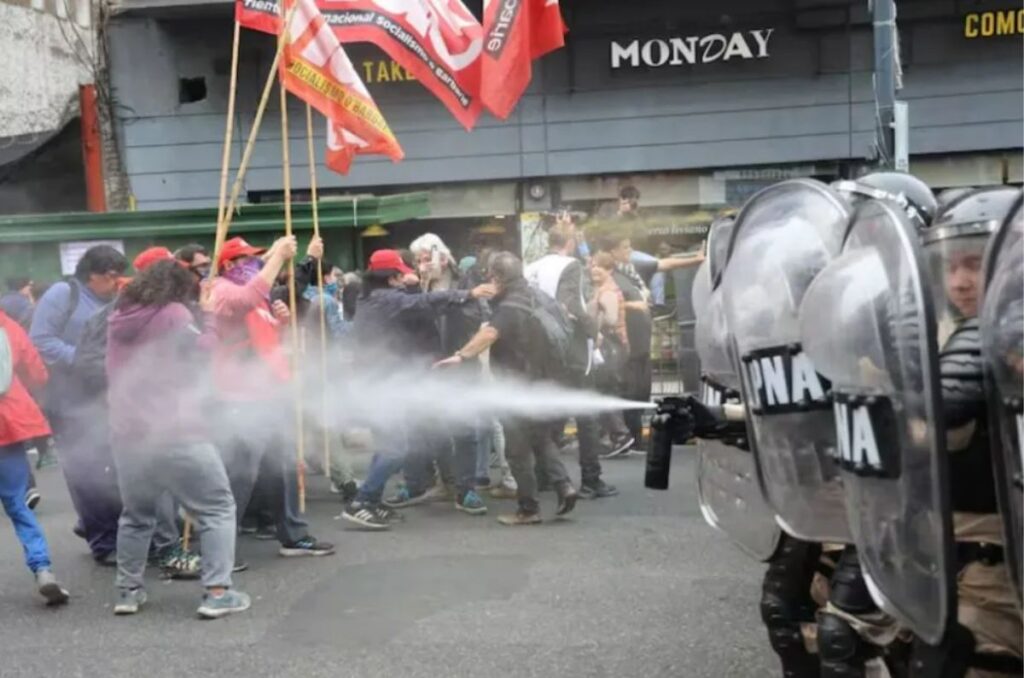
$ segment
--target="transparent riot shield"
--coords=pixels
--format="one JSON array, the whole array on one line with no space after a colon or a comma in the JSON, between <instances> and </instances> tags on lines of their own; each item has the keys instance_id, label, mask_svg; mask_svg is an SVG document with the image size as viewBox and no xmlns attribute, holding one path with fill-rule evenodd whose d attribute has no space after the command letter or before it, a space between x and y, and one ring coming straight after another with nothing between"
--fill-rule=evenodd
<instances>
[{"instance_id":1,"label":"transparent riot shield","mask_svg":"<svg viewBox=\"0 0 1024 678\"><path fill-rule=\"evenodd\" d=\"M754 457L750 449L741 449L724 441L698 439L697 478L699 501L704 518L712 526L726 534L737 547L755 559L765 561L774 554L780 538L780 530L758 484ZM698 274L693 296L694 307L697 315L698 350L702 366L706 368L702 381L701 397L705 404L713 406L738 401L738 383L725 351L728 341L720 293L710 291L710 261L706 260Z\"/></svg>"},{"instance_id":2,"label":"transparent riot shield","mask_svg":"<svg viewBox=\"0 0 1024 678\"><path fill-rule=\"evenodd\" d=\"M804 296L800 317L802 345L820 372L832 382L836 438L836 458L845 492L846 508L866 581L880 606L929 644L939 642L955 609L955 563L948 472L939 378L936 317L924 256L915 230L904 212L892 203L869 201L856 208L841 255L819 274Z\"/></svg>"},{"instance_id":3,"label":"transparent riot shield","mask_svg":"<svg viewBox=\"0 0 1024 678\"><path fill-rule=\"evenodd\" d=\"M992 434L994 466L997 490L1004 527L1006 559L1018 594L1022 601L1021 569L1024 558L1022 539L1024 532L1024 456L1024 354L1024 220L1020 197L1017 204L990 243L984 267L985 289L981 317L982 346Z\"/></svg>"},{"instance_id":4,"label":"transparent riot shield","mask_svg":"<svg viewBox=\"0 0 1024 678\"><path fill-rule=\"evenodd\" d=\"M850 537L841 487L833 460L836 437L832 420L829 384L818 373L800 346L798 308L808 285L838 251L850 215L846 203L824 184L811 180L792 180L773 185L752 197L738 215L732 230L728 260L721 285L728 326L732 337L734 358L738 362L742 396L747 408L751 445L755 452L759 482L783 529L795 537L810 541L847 542Z\"/></svg>"}]
</instances>

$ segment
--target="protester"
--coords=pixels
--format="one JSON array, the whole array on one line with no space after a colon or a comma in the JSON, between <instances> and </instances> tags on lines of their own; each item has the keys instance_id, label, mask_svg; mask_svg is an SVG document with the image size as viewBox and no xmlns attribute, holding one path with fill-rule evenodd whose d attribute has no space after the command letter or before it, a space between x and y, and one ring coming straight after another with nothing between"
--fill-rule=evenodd
<instances>
[{"instance_id":1,"label":"protester","mask_svg":"<svg viewBox=\"0 0 1024 678\"><path fill-rule=\"evenodd\" d=\"M194 287L194 277L166 251L151 253L151 257L166 255L161 261L135 261L141 272L123 291L109 320L107 364L110 394L112 443L124 506L117 533L117 597L114 614L134 614L147 600L143 576L163 497L168 493L184 506L195 523L202 552L201 578L205 591L198 613L203 618L215 618L249 609L250 597L230 587L235 558L236 508L223 464L211 441L203 410L208 394L206 389L207 361L202 352L213 345L213 327L206 327L202 335L188 306Z\"/></svg>"},{"instance_id":2,"label":"protester","mask_svg":"<svg viewBox=\"0 0 1024 678\"><path fill-rule=\"evenodd\" d=\"M594 285L593 294L588 307L599 328L598 347L599 364L595 370L595 384L600 391L610 395L623 396L626 365L630 354L628 334L626 324L626 309L624 297L614 278L615 261L608 252L599 252L593 259L591 274ZM604 457L611 458L627 453L634 441L624 421L622 410L603 413L600 420L609 433L611 445Z\"/></svg>"},{"instance_id":3,"label":"protester","mask_svg":"<svg viewBox=\"0 0 1024 678\"><path fill-rule=\"evenodd\" d=\"M491 280L497 291L494 301L495 307L491 320L452 356L441 361L436 365L447 367L458 365L490 349L491 367L497 373L535 381L549 378L545 368L551 355L538 355L536 348L545 342L538 334L540 330L531 310L542 304L541 293L532 291L523 273L522 263L514 254L503 252L494 257L488 265ZM534 460L542 465L558 496L557 516L571 512L579 496L559 458L553 435L564 422L538 421L509 417L502 421L506 439L506 454L518 486L518 509L516 513L499 516L498 521L505 525L525 525L541 523Z\"/></svg>"},{"instance_id":4,"label":"protester","mask_svg":"<svg viewBox=\"0 0 1024 678\"><path fill-rule=\"evenodd\" d=\"M580 262L572 255L577 250L572 221L555 225L548 231L549 253L526 268L525 275L532 285L559 303L569 319L572 331L568 370L569 380L567 385L579 389L593 389L592 360L593 345L597 336L597 327L587 308L584 288L587 282ZM602 469L599 459L599 425L596 417L588 414L580 414L575 417L576 421L581 477L580 496L587 499L615 496L618 492L614 486L606 484L601 478Z\"/></svg>"},{"instance_id":5,"label":"protester","mask_svg":"<svg viewBox=\"0 0 1024 678\"><path fill-rule=\"evenodd\" d=\"M30 277L14 277L6 279L7 292L0 299L0 309L27 331L30 327L35 303L32 290L34 284Z\"/></svg>"},{"instance_id":6,"label":"protester","mask_svg":"<svg viewBox=\"0 0 1024 678\"><path fill-rule=\"evenodd\" d=\"M446 486L434 484L434 463L438 468L441 477L450 476L454 486L453 498L457 509L476 515L486 513L486 506L476 491L476 467L480 421L467 425L450 425L422 426L410 433L419 442L420 451L407 459L404 469L406 483L396 496L384 502L395 509L414 505L441 495L447 498ZM422 331L423 342L421 348L427 355L430 364L454 351L473 335L490 313L485 300L478 299L473 302L448 306L436 317L424 317ZM466 290L467 279L458 272L452 253L438 236L428 233L414 240L409 248L416 260L421 288L426 292L457 289ZM470 361L460 369L465 376L478 379L483 375L479 361Z\"/></svg>"},{"instance_id":7,"label":"protester","mask_svg":"<svg viewBox=\"0 0 1024 678\"><path fill-rule=\"evenodd\" d=\"M432 336L425 330L450 308L466 304L472 300L493 297L493 287L484 284L469 290L444 290L411 293L406 289L411 282L418 279L396 250L378 250L371 255L367 272L363 278L363 293L355 319L354 332L361 364L371 366L380 372L382 379L397 379L401 374L429 367L437 351L436 345L424 345ZM381 503L381 495L389 478L403 468L409 455L409 432L403 422L395 420L385 428L377 427L374 431L376 452L355 500L343 511L342 518L363 528L380 530L389 528L388 520L396 517L395 513ZM465 493L456 498L457 508L464 510Z\"/></svg>"},{"instance_id":8,"label":"protester","mask_svg":"<svg viewBox=\"0 0 1024 678\"><path fill-rule=\"evenodd\" d=\"M54 576L47 542L39 522L25 501L29 483L30 470L24 441L48 435L50 430L45 418L29 392L28 388L42 388L45 384L48 376L46 367L21 325L0 309L0 499L24 551L26 565L34 574L38 591L46 600L48 605L65 604L69 598L69 593Z\"/></svg>"},{"instance_id":9,"label":"protester","mask_svg":"<svg viewBox=\"0 0 1024 678\"><path fill-rule=\"evenodd\" d=\"M289 316L288 306L282 300L270 301L271 287L284 266L296 253L295 237L279 238L268 251L252 246L239 236L224 243L218 262L223 273L211 284L208 308L214 318L218 339L213 358L216 393L222 404L218 412L221 435L219 447L228 473L239 517L245 514L260 478L264 504L273 514L280 555L287 557L329 555L334 553L333 545L319 541L308 533L308 525L299 515L295 419L291 396L291 371L280 333Z\"/></svg>"},{"instance_id":10,"label":"protester","mask_svg":"<svg viewBox=\"0 0 1024 678\"><path fill-rule=\"evenodd\" d=\"M113 566L115 562L117 523L121 506L113 460L109 449L105 402L76 379L74 368L77 344L88 319L113 299L128 263L122 254L109 245L98 245L88 249L77 263L74 278L53 284L39 300L32 319L30 337L50 370L44 406L60 452L62 468L74 508L80 519L79 532L88 543L92 555L99 564Z\"/></svg>"}]
</instances>

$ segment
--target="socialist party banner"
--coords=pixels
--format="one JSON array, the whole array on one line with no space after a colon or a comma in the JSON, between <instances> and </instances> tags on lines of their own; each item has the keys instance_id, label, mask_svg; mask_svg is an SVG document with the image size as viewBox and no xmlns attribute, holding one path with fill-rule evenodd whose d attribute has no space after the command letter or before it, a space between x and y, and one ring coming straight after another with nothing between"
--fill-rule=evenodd
<instances>
[{"instance_id":1,"label":"socialist party banner","mask_svg":"<svg viewBox=\"0 0 1024 678\"><path fill-rule=\"evenodd\" d=\"M483 47L483 31L480 24L459 0L316 0L322 14L341 42L370 42L382 49L395 61L409 71L442 102L463 126L470 129L475 125L481 110L478 92L480 87L480 57ZM274 34L279 21L277 1L269 0L238 0L236 16L242 25Z\"/></svg>"},{"instance_id":2,"label":"socialist party banner","mask_svg":"<svg viewBox=\"0 0 1024 678\"><path fill-rule=\"evenodd\" d=\"M343 129L340 142L329 133L328 166L338 171L340 167L348 168L353 154L384 154L397 162L405 156L397 141L331 28L327 26L314 0L291 0L285 3L290 9L292 1L297 3L297 8L289 24L280 67L282 81L287 90L312 106L328 118L329 124ZM344 163L334 155L339 144L347 155Z\"/></svg>"}]
</instances>

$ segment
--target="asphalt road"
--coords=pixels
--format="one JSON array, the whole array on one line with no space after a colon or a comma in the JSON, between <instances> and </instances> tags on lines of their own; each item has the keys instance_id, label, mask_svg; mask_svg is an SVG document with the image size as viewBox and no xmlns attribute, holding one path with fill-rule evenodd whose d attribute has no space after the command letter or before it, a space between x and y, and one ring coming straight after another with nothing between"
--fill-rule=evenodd
<instances>
[{"instance_id":1,"label":"asphalt road","mask_svg":"<svg viewBox=\"0 0 1024 678\"><path fill-rule=\"evenodd\" d=\"M348 531L334 518L340 507L320 477L312 480L308 510L314 535L339 545L335 557L287 560L276 556L276 543L241 538L238 548L252 569L237 576L236 584L254 597L253 608L245 614L207 623L195 618L200 592L197 582L161 582L153 571L148 577L149 603L137 617L112 616L113 571L93 565L82 542L70 533L73 516L59 469L48 469L38 476L45 499L37 509L50 543L57 573L74 596L68 608L47 609L40 603L9 522L0 529L0 677L21 677L299 676L432 678L501 676L676 677L776 676L779 672L757 612L763 566L748 559L702 521L697 502L690 448L678 448L671 492L652 492L642 487L643 461L639 456L605 462L606 477L623 491L618 498L581 503L570 520L523 528L500 527L493 516L514 503L489 500L491 515L470 518L441 503L407 509L407 521L387 534ZM546 513L553 512L554 495L544 494Z\"/></svg>"}]
</instances>

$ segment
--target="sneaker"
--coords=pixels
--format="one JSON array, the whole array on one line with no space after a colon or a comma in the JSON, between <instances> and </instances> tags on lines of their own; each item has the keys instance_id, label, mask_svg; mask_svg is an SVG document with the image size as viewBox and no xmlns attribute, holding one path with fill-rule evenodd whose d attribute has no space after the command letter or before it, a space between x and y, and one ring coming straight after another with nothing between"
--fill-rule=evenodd
<instances>
[{"instance_id":1,"label":"sneaker","mask_svg":"<svg viewBox=\"0 0 1024 678\"><path fill-rule=\"evenodd\" d=\"M372 510L383 520L388 523L404 522L405 519L402 513L389 507L380 504L372 507Z\"/></svg>"},{"instance_id":2,"label":"sneaker","mask_svg":"<svg viewBox=\"0 0 1024 678\"><path fill-rule=\"evenodd\" d=\"M198 615L204 619L217 619L231 614L243 612L249 609L251 605L251 599L248 594L228 588L219 596L208 593L203 594L202 602L197 611Z\"/></svg>"},{"instance_id":3,"label":"sneaker","mask_svg":"<svg viewBox=\"0 0 1024 678\"><path fill-rule=\"evenodd\" d=\"M358 482L354 480L350 480L341 486L340 489L341 498L344 503L348 503L354 500L358 492L360 486Z\"/></svg>"},{"instance_id":4,"label":"sneaker","mask_svg":"<svg viewBox=\"0 0 1024 678\"><path fill-rule=\"evenodd\" d=\"M279 550L279 555L286 557L319 556L333 555L335 552L335 545L324 542L320 542L314 537L308 535L291 544L282 544Z\"/></svg>"},{"instance_id":5,"label":"sneaker","mask_svg":"<svg viewBox=\"0 0 1024 678\"><path fill-rule=\"evenodd\" d=\"M117 567L117 556L116 551L111 551L99 556L94 556L94 561L99 565L106 567Z\"/></svg>"},{"instance_id":6,"label":"sneaker","mask_svg":"<svg viewBox=\"0 0 1024 678\"><path fill-rule=\"evenodd\" d=\"M578 495L580 499L589 500L600 498L605 498L618 495L618 491L616 487L599 480L593 483L582 484L578 491Z\"/></svg>"},{"instance_id":7,"label":"sneaker","mask_svg":"<svg viewBox=\"0 0 1024 678\"><path fill-rule=\"evenodd\" d=\"M252 525L242 524L239 528L239 534L249 536L257 534L258 528Z\"/></svg>"},{"instance_id":8,"label":"sneaker","mask_svg":"<svg viewBox=\"0 0 1024 678\"><path fill-rule=\"evenodd\" d=\"M276 527L272 526L262 526L257 528L253 534L255 539L265 541L270 541L277 540L277 534Z\"/></svg>"},{"instance_id":9,"label":"sneaker","mask_svg":"<svg viewBox=\"0 0 1024 678\"><path fill-rule=\"evenodd\" d=\"M482 499L475 490L468 490L462 495L461 499L456 501L454 505L456 509L472 515L482 515L487 513L487 508Z\"/></svg>"},{"instance_id":10,"label":"sneaker","mask_svg":"<svg viewBox=\"0 0 1024 678\"><path fill-rule=\"evenodd\" d=\"M350 502L345 508L339 517L364 529L378 531L389 529L390 526L386 518L380 515L376 508L367 504L356 502Z\"/></svg>"},{"instance_id":11,"label":"sneaker","mask_svg":"<svg viewBox=\"0 0 1024 678\"><path fill-rule=\"evenodd\" d=\"M158 564L161 569L162 578L171 579L190 580L199 578L201 560L199 555L191 551L187 551L180 545L176 545L169 548L159 557Z\"/></svg>"},{"instance_id":12,"label":"sneaker","mask_svg":"<svg viewBox=\"0 0 1024 678\"><path fill-rule=\"evenodd\" d=\"M515 499L517 496L517 489L504 484L502 484L495 487L492 487L489 492L490 496L495 499Z\"/></svg>"},{"instance_id":13,"label":"sneaker","mask_svg":"<svg viewBox=\"0 0 1024 678\"><path fill-rule=\"evenodd\" d=\"M630 450L636 441L632 436L625 436L613 440L609 451L598 456L606 459L621 456L629 453Z\"/></svg>"},{"instance_id":14,"label":"sneaker","mask_svg":"<svg viewBox=\"0 0 1024 678\"><path fill-rule=\"evenodd\" d=\"M556 511L556 515L561 516L568 514L574 509L576 502L579 497L577 490L570 483L565 483L561 490L558 492L559 498L558 506Z\"/></svg>"},{"instance_id":15,"label":"sneaker","mask_svg":"<svg viewBox=\"0 0 1024 678\"><path fill-rule=\"evenodd\" d=\"M79 519L73 526L72 530L73 534L83 540L87 540L87 534L84 527L83 523Z\"/></svg>"},{"instance_id":16,"label":"sneaker","mask_svg":"<svg viewBox=\"0 0 1024 678\"><path fill-rule=\"evenodd\" d=\"M532 512L525 512L520 510L513 514L506 514L500 515L497 519L500 524L508 526L515 526L540 524L542 520L539 513Z\"/></svg>"},{"instance_id":17,"label":"sneaker","mask_svg":"<svg viewBox=\"0 0 1024 678\"><path fill-rule=\"evenodd\" d=\"M145 590L141 587L132 589L120 589L118 592L118 598L113 610L115 615L129 615L136 614L139 610L147 601L147 595Z\"/></svg>"},{"instance_id":18,"label":"sneaker","mask_svg":"<svg viewBox=\"0 0 1024 678\"><path fill-rule=\"evenodd\" d=\"M26 494L25 500L26 504L30 510L34 510L41 500L41 493L35 488L30 488Z\"/></svg>"},{"instance_id":19,"label":"sneaker","mask_svg":"<svg viewBox=\"0 0 1024 678\"><path fill-rule=\"evenodd\" d=\"M46 605L51 606L62 605L67 603L69 599L69 592L63 588L51 571L45 568L37 571L35 574L38 592L46 599Z\"/></svg>"},{"instance_id":20,"label":"sneaker","mask_svg":"<svg viewBox=\"0 0 1024 678\"><path fill-rule=\"evenodd\" d=\"M434 499L437 495L437 486L433 487L419 494L412 495L407 486L401 485L394 495L383 500L384 505L391 508L404 508L414 506Z\"/></svg>"},{"instance_id":21,"label":"sneaker","mask_svg":"<svg viewBox=\"0 0 1024 678\"><path fill-rule=\"evenodd\" d=\"M232 573L236 573L245 571L249 569L249 564L243 560L240 559L236 556L232 569Z\"/></svg>"}]
</instances>

